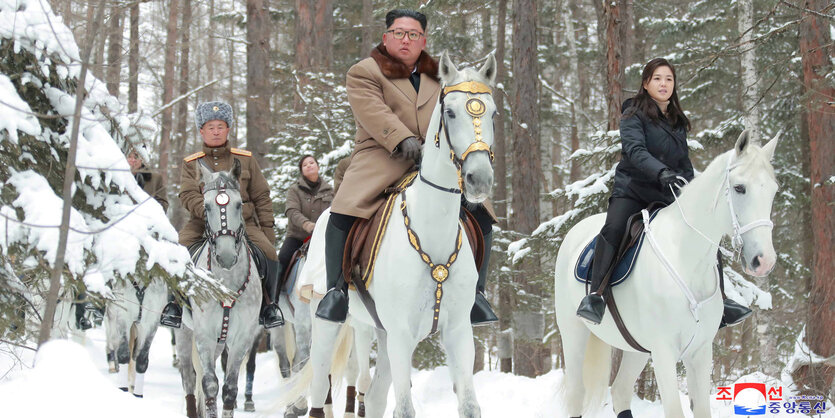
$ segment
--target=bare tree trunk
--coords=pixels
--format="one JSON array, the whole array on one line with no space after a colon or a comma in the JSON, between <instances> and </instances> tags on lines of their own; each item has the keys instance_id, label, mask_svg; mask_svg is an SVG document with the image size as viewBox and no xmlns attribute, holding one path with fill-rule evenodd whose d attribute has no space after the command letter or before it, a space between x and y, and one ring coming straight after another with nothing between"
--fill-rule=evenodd
<instances>
[{"instance_id":1,"label":"bare tree trunk","mask_svg":"<svg viewBox=\"0 0 835 418\"><path fill-rule=\"evenodd\" d=\"M577 114L580 110L580 81L579 58L574 26L574 16L570 7L566 7L564 10L563 18L566 29L566 41L568 45L570 70L568 83L569 91L571 122L571 133L570 137L572 153L579 148L579 134L585 130L580 128L581 121ZM578 161L575 160L571 162L569 181L572 182L579 180L580 174L580 166Z\"/></svg>"},{"instance_id":2,"label":"bare tree trunk","mask_svg":"<svg viewBox=\"0 0 835 418\"><path fill-rule=\"evenodd\" d=\"M124 32L122 7L119 5L111 6L111 14L109 23L107 56L108 64L106 78L107 91L118 99L119 95L122 57L122 48Z\"/></svg>"},{"instance_id":3,"label":"bare tree trunk","mask_svg":"<svg viewBox=\"0 0 835 418\"><path fill-rule=\"evenodd\" d=\"M804 10L800 26L800 47L807 114L811 162L811 194L813 245L812 289L809 304L810 309L805 341L812 353L825 359L835 355L835 285L832 279L835 275L835 141L831 138L835 128L835 109L826 103L835 99L835 87L824 77L832 72L832 58L835 53L830 36L831 21ZM835 367L823 364L815 364L803 367L795 373L796 380L826 396L835 396L833 381ZM830 4L829 0L804 0L803 7L808 10L820 13Z\"/></svg>"},{"instance_id":4,"label":"bare tree trunk","mask_svg":"<svg viewBox=\"0 0 835 418\"><path fill-rule=\"evenodd\" d=\"M235 28L235 24L231 22L229 23L230 31L230 38L227 43L228 66L229 80L227 95L227 102L233 109L237 109L235 97L235 48L234 42L230 39L234 36ZM238 123L237 123L239 112L235 110L235 122L230 132L230 137L236 139L238 130ZM232 145L236 145L234 141Z\"/></svg>"},{"instance_id":5,"label":"bare tree trunk","mask_svg":"<svg viewBox=\"0 0 835 418\"><path fill-rule=\"evenodd\" d=\"M164 106L171 102L173 97L175 74L174 66L176 58L176 54L178 10L179 9L178 0L170 0L169 7L169 17L167 25L167 35L165 49L163 89L163 96L162 101ZM173 109L169 106L163 111L162 116L160 143L160 170L163 187L167 186L169 173L169 159L172 127L172 113Z\"/></svg>"},{"instance_id":6,"label":"bare tree trunk","mask_svg":"<svg viewBox=\"0 0 835 418\"><path fill-rule=\"evenodd\" d=\"M620 0L616 2L603 1L603 8L606 26L605 32L606 36L606 73L607 87L606 94L608 121L608 130L617 130L619 126L621 104L623 100L622 86L623 82L624 66L622 53L624 46L622 40L620 27L623 23L625 8L621 6L625 0Z\"/></svg>"},{"instance_id":7,"label":"bare tree trunk","mask_svg":"<svg viewBox=\"0 0 835 418\"><path fill-rule=\"evenodd\" d=\"M362 0L362 47L360 51L360 56L365 57L374 46L376 42L373 21L373 0Z\"/></svg>"},{"instance_id":8,"label":"bare tree trunk","mask_svg":"<svg viewBox=\"0 0 835 418\"><path fill-rule=\"evenodd\" d=\"M495 156L494 167L496 183L494 194L494 207L502 229L507 229L507 171L506 158L505 115L504 100L506 92L504 88L497 88L494 97L495 104L498 112L495 118L494 140ZM508 332L512 325L512 303L511 299L512 289L509 283L501 283L499 287L499 324L501 332L497 337L500 341L499 348L508 347L507 351L499 349L500 371L508 373L512 372L512 344L509 340L512 334ZM505 70L505 45L507 0L498 0L497 35L496 47L497 75L496 81L499 85L504 82Z\"/></svg>"},{"instance_id":9,"label":"bare tree trunk","mask_svg":"<svg viewBox=\"0 0 835 418\"><path fill-rule=\"evenodd\" d=\"M539 205L542 175L540 157L538 80L536 19L537 5L535 0L515 0L513 4L513 62L514 78L513 163L512 185L514 192L512 206L514 215L510 220L510 228L524 234L530 234L540 223ZM546 351L542 341L544 326L540 284L534 280L540 261L530 256L524 259L515 280L520 290L524 290L526 298L516 297L516 308L513 315L513 324L515 345L514 354L514 373L525 376L535 376L543 373L543 355Z\"/></svg>"},{"instance_id":10,"label":"bare tree trunk","mask_svg":"<svg viewBox=\"0 0 835 418\"><path fill-rule=\"evenodd\" d=\"M315 14L313 28L315 59L313 67L319 71L326 71L330 69L333 61L333 0L315 0Z\"/></svg>"},{"instance_id":11,"label":"bare tree trunk","mask_svg":"<svg viewBox=\"0 0 835 418\"><path fill-rule=\"evenodd\" d=\"M82 65L79 76L76 92L76 99L68 153L62 191L63 203L61 225L56 255L51 273L50 282L45 312L40 325L38 348L50 339L50 335L59 296L61 278L64 270L65 256L68 238L70 217L72 205L72 187L76 177L76 168L75 164L82 107L86 96L85 85L89 60L98 29L102 20L106 0L100 0L94 18L92 4L88 12L88 28L86 44L82 53Z\"/></svg>"},{"instance_id":12,"label":"bare tree trunk","mask_svg":"<svg viewBox=\"0 0 835 418\"><path fill-rule=\"evenodd\" d=\"M217 61L216 56L214 35L213 37L210 33L207 37L207 50L205 54L207 75L207 80L214 80L215 76L214 68ZM215 7L214 0L209 0L208 7L208 12L209 14L208 19L210 26L213 17L215 16ZM215 89L214 85L209 87L205 91L205 97L210 101L217 100L215 96Z\"/></svg>"},{"instance_id":13,"label":"bare tree trunk","mask_svg":"<svg viewBox=\"0 0 835 418\"><path fill-rule=\"evenodd\" d=\"M270 100L272 93L269 56L270 52L270 20L265 0L247 0L247 110L246 114L247 134L247 147L253 154L261 167L266 167L268 162L265 157L267 153L266 140L270 135L269 129L271 118Z\"/></svg>"},{"instance_id":14,"label":"bare tree trunk","mask_svg":"<svg viewBox=\"0 0 835 418\"><path fill-rule=\"evenodd\" d=\"M130 27L129 50L129 72L128 109L129 113L135 113L138 109L138 85L139 63L139 3L135 3L130 9Z\"/></svg>"},{"instance_id":15,"label":"bare tree trunk","mask_svg":"<svg viewBox=\"0 0 835 418\"><path fill-rule=\"evenodd\" d=\"M179 86L178 96L182 96L188 93L190 88L189 83L190 36L190 28L192 21L192 7L191 0L183 0L182 13L182 29L180 35L180 63ZM187 129L189 120L188 107L188 100L182 100L177 106L177 126L176 135L174 143L174 161L178 161L185 156L185 150L187 142Z\"/></svg>"},{"instance_id":16,"label":"bare tree trunk","mask_svg":"<svg viewBox=\"0 0 835 418\"><path fill-rule=\"evenodd\" d=\"M742 93L741 91L745 128L749 130L749 138L755 142L760 139L759 126L760 122L759 109L757 106L757 102L759 94L758 77L755 64L756 58L756 52L753 45L750 42L753 36L753 15L754 11L753 0L740 0L738 3L738 27L741 37L740 42L743 46L740 47L741 53Z\"/></svg>"},{"instance_id":17,"label":"bare tree trunk","mask_svg":"<svg viewBox=\"0 0 835 418\"><path fill-rule=\"evenodd\" d=\"M298 73L297 78L300 84L296 90L300 90L309 83L307 77L304 73L311 70L313 66L313 59L312 55L314 42L313 25L315 10L314 0L295 0L296 18L295 49L295 69ZM301 112L304 108L304 103L301 97L294 95L294 111Z\"/></svg>"}]
</instances>

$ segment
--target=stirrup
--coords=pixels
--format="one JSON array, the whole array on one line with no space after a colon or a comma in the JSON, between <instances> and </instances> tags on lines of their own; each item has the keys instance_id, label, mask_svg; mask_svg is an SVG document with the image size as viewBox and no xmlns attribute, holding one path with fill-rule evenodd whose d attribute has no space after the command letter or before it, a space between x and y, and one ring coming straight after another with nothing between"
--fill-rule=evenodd
<instances>
[{"instance_id":1,"label":"stirrup","mask_svg":"<svg viewBox=\"0 0 835 418\"><path fill-rule=\"evenodd\" d=\"M266 306L259 317L259 324L262 325L267 329L283 326L285 322L282 311L280 309L275 303Z\"/></svg>"},{"instance_id":2,"label":"stirrup","mask_svg":"<svg viewBox=\"0 0 835 418\"><path fill-rule=\"evenodd\" d=\"M739 324L753 314L752 310L730 299L723 299L723 315L721 319L719 329L721 329L727 326L734 326Z\"/></svg>"},{"instance_id":3,"label":"stirrup","mask_svg":"<svg viewBox=\"0 0 835 418\"><path fill-rule=\"evenodd\" d=\"M325 295L319 303L316 313L316 317L333 322L343 323L347 319L348 307L348 298L344 291L331 288Z\"/></svg>"},{"instance_id":4,"label":"stirrup","mask_svg":"<svg viewBox=\"0 0 835 418\"><path fill-rule=\"evenodd\" d=\"M582 319L594 325L598 325L602 320L605 310L605 301L602 296L595 293L591 293L583 298L575 314Z\"/></svg>"},{"instance_id":5,"label":"stirrup","mask_svg":"<svg viewBox=\"0 0 835 418\"><path fill-rule=\"evenodd\" d=\"M473 326L486 325L497 322L498 318L492 309L488 301L482 292L477 291L474 303L471 312L471 323Z\"/></svg>"}]
</instances>

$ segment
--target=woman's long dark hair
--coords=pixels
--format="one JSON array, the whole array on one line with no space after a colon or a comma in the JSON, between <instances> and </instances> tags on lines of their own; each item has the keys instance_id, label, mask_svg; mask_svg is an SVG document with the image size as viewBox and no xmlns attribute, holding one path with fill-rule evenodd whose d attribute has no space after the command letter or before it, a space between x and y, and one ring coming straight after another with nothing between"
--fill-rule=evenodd
<instances>
[{"instance_id":1,"label":"woman's long dark hair","mask_svg":"<svg viewBox=\"0 0 835 418\"><path fill-rule=\"evenodd\" d=\"M660 122L663 116L660 112L657 105L643 85L650 81L656 69L663 66L670 68L674 79L674 87L667 110L667 119L672 126L677 129L682 128L689 131L691 127L689 120L682 110L677 93L677 89L678 85L675 68L665 58L655 58L648 62L642 72L641 83L638 90L638 94L633 97L633 101L630 109L626 111L625 117L632 116L636 111L642 113L655 122Z\"/></svg>"}]
</instances>

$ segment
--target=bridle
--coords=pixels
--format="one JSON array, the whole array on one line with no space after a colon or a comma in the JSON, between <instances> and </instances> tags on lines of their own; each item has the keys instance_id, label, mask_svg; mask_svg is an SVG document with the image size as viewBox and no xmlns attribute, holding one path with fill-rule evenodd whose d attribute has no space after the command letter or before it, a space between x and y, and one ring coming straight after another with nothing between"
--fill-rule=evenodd
<instances>
[{"instance_id":1,"label":"bridle","mask_svg":"<svg viewBox=\"0 0 835 418\"><path fill-rule=\"evenodd\" d=\"M204 228L206 239L211 247L215 247L216 239L224 235L233 237L235 240L235 248L238 249L242 243L245 233L244 221L236 230L227 229L227 218L226 207L230 201L229 195L226 192L227 184L231 183L218 176L218 178L209 183L205 184L202 191L204 195L208 192L216 189L218 193L215 197L215 203L220 207L221 221L221 225L220 229L210 234L208 218L206 219ZM232 186L237 189L234 184L232 182Z\"/></svg>"},{"instance_id":2,"label":"bridle","mask_svg":"<svg viewBox=\"0 0 835 418\"><path fill-rule=\"evenodd\" d=\"M461 194L463 188L462 167L470 153L483 151L488 153L491 163L494 159L494 155L489 145L482 138L482 117L487 109L481 98L470 96L474 94L492 94L492 89L486 84L476 81L466 81L450 86L444 87L439 97L441 119L434 143L436 148L440 148L440 134L442 130L450 150L450 158L456 169L458 177L458 189L445 188L429 181L421 175L420 179L431 186L443 191L455 194ZM450 140L445 112L445 96L454 92L466 93L469 98L466 103L466 111L472 118L473 127L475 134L475 139L459 157L455 152Z\"/></svg>"}]
</instances>

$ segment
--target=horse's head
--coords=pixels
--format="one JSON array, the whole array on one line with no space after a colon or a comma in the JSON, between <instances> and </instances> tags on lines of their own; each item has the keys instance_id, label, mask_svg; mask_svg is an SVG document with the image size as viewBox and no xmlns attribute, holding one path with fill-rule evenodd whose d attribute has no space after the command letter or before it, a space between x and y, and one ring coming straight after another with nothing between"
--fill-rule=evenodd
<instances>
[{"instance_id":1,"label":"horse's head","mask_svg":"<svg viewBox=\"0 0 835 418\"><path fill-rule=\"evenodd\" d=\"M205 235L211 248L210 255L222 268L229 269L237 263L239 249L245 237L245 226L243 215L239 181L241 166L238 160L234 158L234 167L229 171L213 172L200 161L199 166L203 185L203 192L206 224Z\"/></svg>"},{"instance_id":2,"label":"horse's head","mask_svg":"<svg viewBox=\"0 0 835 418\"><path fill-rule=\"evenodd\" d=\"M494 139L493 133L496 108L492 96L492 89L495 85L497 64L493 54L489 55L485 64L478 71L470 68L458 71L445 51L440 58L439 75L443 88L440 99L443 129L452 153L452 158L460 172L461 187L465 197L469 202L478 203L484 201L490 193L493 181L493 170L492 166L493 154L491 149Z\"/></svg>"},{"instance_id":3,"label":"horse's head","mask_svg":"<svg viewBox=\"0 0 835 418\"><path fill-rule=\"evenodd\" d=\"M762 147L750 139L748 131L743 131L739 137L733 150L729 152L726 188L729 198L730 215L734 228L733 237L735 246L742 244L741 252L744 272L759 277L769 274L776 262L776 254L773 247L770 217L773 200L778 187L771 162L779 139L779 134Z\"/></svg>"}]
</instances>

